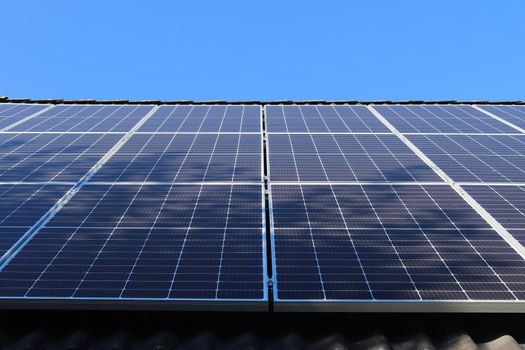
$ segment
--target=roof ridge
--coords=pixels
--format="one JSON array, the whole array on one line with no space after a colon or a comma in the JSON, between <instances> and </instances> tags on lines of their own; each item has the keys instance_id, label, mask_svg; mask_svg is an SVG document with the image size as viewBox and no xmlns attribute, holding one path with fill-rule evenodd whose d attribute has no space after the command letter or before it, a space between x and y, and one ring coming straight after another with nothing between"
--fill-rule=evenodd
<instances>
[{"instance_id":1,"label":"roof ridge","mask_svg":"<svg viewBox=\"0 0 525 350\"><path fill-rule=\"evenodd\" d=\"M188 100L129 100L123 99L107 100L85 99L42 99L20 98L10 98L6 96L0 96L0 102L9 103L36 103L59 104L118 104L151 105L195 104L238 105L258 105L295 104L299 105L320 104L337 104L341 105L345 104L356 105L383 104L474 104L485 105L489 104L510 105L525 105L525 101L513 100L499 101L475 100L462 101L452 100L436 100L432 101L418 100L402 100L398 101L392 100L372 100L368 101L348 100L302 100L298 101L288 100L273 100L269 101L249 100L230 101L224 100L204 100L200 101Z\"/></svg>"}]
</instances>

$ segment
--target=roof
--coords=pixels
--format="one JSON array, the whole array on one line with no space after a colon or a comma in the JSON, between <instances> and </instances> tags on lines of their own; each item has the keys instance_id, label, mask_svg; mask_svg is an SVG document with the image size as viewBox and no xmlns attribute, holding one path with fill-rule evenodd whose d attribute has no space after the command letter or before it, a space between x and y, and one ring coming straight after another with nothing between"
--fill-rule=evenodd
<instances>
[{"instance_id":1,"label":"roof","mask_svg":"<svg viewBox=\"0 0 525 350\"><path fill-rule=\"evenodd\" d=\"M108 313L63 311L59 312L30 311L10 312L3 313L0 330L0 346L4 349L213 349L395 349L403 350L414 349L524 349L525 338L521 326L524 320L523 316L481 315L457 315L453 316L437 315L333 314L260 314L242 313L238 314L180 313L157 312L153 313L133 312Z\"/></svg>"}]
</instances>

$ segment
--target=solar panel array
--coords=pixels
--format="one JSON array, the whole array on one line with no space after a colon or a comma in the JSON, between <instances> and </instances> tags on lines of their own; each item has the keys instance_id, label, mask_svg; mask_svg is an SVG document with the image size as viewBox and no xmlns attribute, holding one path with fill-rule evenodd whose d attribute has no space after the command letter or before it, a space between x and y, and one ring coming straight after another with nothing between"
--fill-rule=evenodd
<instances>
[{"instance_id":1,"label":"solar panel array","mask_svg":"<svg viewBox=\"0 0 525 350\"><path fill-rule=\"evenodd\" d=\"M47 105L4 103L0 107L0 305L76 305L156 308L267 310L271 299L275 310L355 311L525 311L525 275L525 113L522 106L426 105L159 105Z\"/></svg>"}]
</instances>

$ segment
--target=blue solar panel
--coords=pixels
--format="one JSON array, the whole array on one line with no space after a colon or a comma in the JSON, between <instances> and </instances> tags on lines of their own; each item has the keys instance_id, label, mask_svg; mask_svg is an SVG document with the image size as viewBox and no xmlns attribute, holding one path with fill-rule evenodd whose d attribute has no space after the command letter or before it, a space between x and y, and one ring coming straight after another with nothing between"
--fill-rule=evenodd
<instances>
[{"instance_id":1,"label":"blue solar panel","mask_svg":"<svg viewBox=\"0 0 525 350\"><path fill-rule=\"evenodd\" d=\"M464 105L416 105L412 106L408 105L374 105L373 107L395 127L399 131L403 133L514 133L517 131L509 126L470 106Z\"/></svg>"},{"instance_id":2,"label":"blue solar panel","mask_svg":"<svg viewBox=\"0 0 525 350\"><path fill-rule=\"evenodd\" d=\"M129 132L152 108L152 106L112 105L58 105L53 108L12 128L10 131L29 132Z\"/></svg>"},{"instance_id":3,"label":"blue solar panel","mask_svg":"<svg viewBox=\"0 0 525 350\"><path fill-rule=\"evenodd\" d=\"M0 129L3 129L32 115L48 107L50 105L28 104L15 104L9 103L1 104L0 102Z\"/></svg>"},{"instance_id":4,"label":"blue solar panel","mask_svg":"<svg viewBox=\"0 0 525 350\"><path fill-rule=\"evenodd\" d=\"M273 231L275 287L275 299L277 308L288 302L415 301L436 301L523 300L525 295L525 262L451 187L444 185L424 186L412 185L272 185ZM324 305L314 304L320 309Z\"/></svg>"},{"instance_id":5,"label":"blue solar panel","mask_svg":"<svg viewBox=\"0 0 525 350\"><path fill-rule=\"evenodd\" d=\"M15 301L27 306L42 302L132 305L211 309L215 308L266 309L269 283L271 277L276 310L354 310L355 305L363 305L360 310L399 311L448 309L461 304L459 310L510 310L525 297L525 259L506 241L512 241L500 226L482 218L487 215L467 196L444 181L397 132L393 132L366 105L266 105L264 116L259 105L166 105L157 107L126 105L59 105L33 117L46 106L0 104L0 131L4 120L11 126L0 135L0 306ZM471 106L433 105L375 107L400 133L417 134L405 136L450 177L461 185L518 240L525 242L525 134ZM482 107L515 124L522 117L517 106ZM267 273L266 238L272 243L272 274ZM49 214L57 202L65 205ZM267 211L265 187L269 189Z\"/></svg>"},{"instance_id":6,"label":"blue solar panel","mask_svg":"<svg viewBox=\"0 0 525 350\"><path fill-rule=\"evenodd\" d=\"M465 190L486 210L515 238L525 247L525 186L504 186L464 186Z\"/></svg>"},{"instance_id":7,"label":"blue solar panel","mask_svg":"<svg viewBox=\"0 0 525 350\"><path fill-rule=\"evenodd\" d=\"M50 185L10 185L0 184L0 258L34 225L38 222L41 218L66 192L69 188L68 186Z\"/></svg>"},{"instance_id":8,"label":"blue solar panel","mask_svg":"<svg viewBox=\"0 0 525 350\"><path fill-rule=\"evenodd\" d=\"M56 181L61 182L76 182L94 165L120 140L121 136L114 134L39 134L7 133L0 135L0 181L5 182L17 181L44 182Z\"/></svg>"},{"instance_id":9,"label":"blue solar panel","mask_svg":"<svg viewBox=\"0 0 525 350\"><path fill-rule=\"evenodd\" d=\"M494 136L488 135L415 135L408 138L437 165L454 180L460 182L525 182L525 136L498 135Z\"/></svg>"},{"instance_id":10,"label":"blue solar panel","mask_svg":"<svg viewBox=\"0 0 525 350\"><path fill-rule=\"evenodd\" d=\"M435 173L396 136L392 135L364 135L360 134L348 135L333 134L329 135L321 134L269 134L268 144L269 148L270 180L275 181L421 181L442 181Z\"/></svg>"},{"instance_id":11,"label":"blue solar panel","mask_svg":"<svg viewBox=\"0 0 525 350\"><path fill-rule=\"evenodd\" d=\"M328 105L297 106L291 105L266 106L266 120L268 132L336 132L340 133L359 132L390 132L381 121L377 118L364 106Z\"/></svg>"},{"instance_id":12,"label":"blue solar panel","mask_svg":"<svg viewBox=\"0 0 525 350\"><path fill-rule=\"evenodd\" d=\"M177 106L161 106L153 115L139 130L139 132L261 132L261 106L243 106L239 105L217 106L179 105Z\"/></svg>"},{"instance_id":13,"label":"blue solar panel","mask_svg":"<svg viewBox=\"0 0 525 350\"><path fill-rule=\"evenodd\" d=\"M124 181L185 182L198 182L205 181L228 182L262 182L262 163L261 154L262 144L261 135L257 134L136 134L126 143L94 177L94 181Z\"/></svg>"},{"instance_id":14,"label":"blue solar panel","mask_svg":"<svg viewBox=\"0 0 525 350\"><path fill-rule=\"evenodd\" d=\"M266 300L262 194L262 185L135 185L85 185L73 198L11 261L0 274L0 298L44 299L49 298L74 299L101 299L120 300L137 299L179 301L197 300L218 302L231 300L261 302Z\"/></svg>"},{"instance_id":15,"label":"blue solar panel","mask_svg":"<svg viewBox=\"0 0 525 350\"><path fill-rule=\"evenodd\" d=\"M520 128L525 129L525 105L484 105L479 107L507 121Z\"/></svg>"}]
</instances>

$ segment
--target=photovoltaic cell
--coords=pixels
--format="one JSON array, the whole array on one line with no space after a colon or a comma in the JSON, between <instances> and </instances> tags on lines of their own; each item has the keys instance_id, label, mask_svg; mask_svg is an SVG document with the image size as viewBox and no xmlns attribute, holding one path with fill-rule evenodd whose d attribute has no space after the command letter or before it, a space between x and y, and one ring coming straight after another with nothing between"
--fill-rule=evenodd
<instances>
[{"instance_id":1,"label":"photovoltaic cell","mask_svg":"<svg viewBox=\"0 0 525 350\"><path fill-rule=\"evenodd\" d=\"M42 182L58 181L63 182L76 182L94 165L119 141L122 136L115 134L39 134L8 133L0 135L0 182L7 182L17 181Z\"/></svg>"},{"instance_id":2,"label":"photovoltaic cell","mask_svg":"<svg viewBox=\"0 0 525 350\"><path fill-rule=\"evenodd\" d=\"M262 140L260 134L136 134L103 166L95 176L93 181L111 181L196 182L208 181L225 182L262 182L261 159Z\"/></svg>"},{"instance_id":3,"label":"photovoltaic cell","mask_svg":"<svg viewBox=\"0 0 525 350\"><path fill-rule=\"evenodd\" d=\"M340 133L371 132L390 132L389 129L364 106L332 105L309 105L303 106L289 105L266 106L266 120L268 132L335 132Z\"/></svg>"},{"instance_id":4,"label":"photovoltaic cell","mask_svg":"<svg viewBox=\"0 0 525 350\"><path fill-rule=\"evenodd\" d=\"M399 131L403 133L516 133L515 129L468 105L376 105L372 106L395 127Z\"/></svg>"},{"instance_id":5,"label":"photovoltaic cell","mask_svg":"<svg viewBox=\"0 0 525 350\"><path fill-rule=\"evenodd\" d=\"M42 216L66 193L69 188L68 186L50 185L8 185L2 184L0 188L0 258L34 225L39 221Z\"/></svg>"},{"instance_id":6,"label":"photovoltaic cell","mask_svg":"<svg viewBox=\"0 0 525 350\"><path fill-rule=\"evenodd\" d=\"M0 103L0 129L3 129L19 121L48 107L50 105L28 104L20 104L4 103Z\"/></svg>"},{"instance_id":7,"label":"photovoltaic cell","mask_svg":"<svg viewBox=\"0 0 525 350\"><path fill-rule=\"evenodd\" d=\"M227 105L228 106L182 105L175 106L161 106L153 115L139 130L139 132L261 132L261 107L257 106Z\"/></svg>"},{"instance_id":8,"label":"photovoltaic cell","mask_svg":"<svg viewBox=\"0 0 525 350\"><path fill-rule=\"evenodd\" d=\"M464 186L464 189L486 210L515 238L523 245L525 245L525 187L521 186L508 186Z\"/></svg>"},{"instance_id":9,"label":"photovoltaic cell","mask_svg":"<svg viewBox=\"0 0 525 350\"><path fill-rule=\"evenodd\" d=\"M523 300L525 296L525 262L451 187L444 185L425 186L413 185L272 185L273 229L275 288L276 305L287 302L372 301L438 301Z\"/></svg>"},{"instance_id":10,"label":"photovoltaic cell","mask_svg":"<svg viewBox=\"0 0 525 350\"><path fill-rule=\"evenodd\" d=\"M455 181L462 182L525 182L525 136L501 135L424 135L416 135L408 137L414 144Z\"/></svg>"},{"instance_id":11,"label":"photovoltaic cell","mask_svg":"<svg viewBox=\"0 0 525 350\"><path fill-rule=\"evenodd\" d=\"M440 177L403 143L398 137L393 135L337 134L269 134L269 150L270 180L275 181L391 181L441 181Z\"/></svg>"},{"instance_id":12,"label":"photovoltaic cell","mask_svg":"<svg viewBox=\"0 0 525 350\"><path fill-rule=\"evenodd\" d=\"M10 131L29 132L129 132L152 108L152 106L116 105L58 105L53 108L12 128Z\"/></svg>"},{"instance_id":13,"label":"photovoltaic cell","mask_svg":"<svg viewBox=\"0 0 525 350\"><path fill-rule=\"evenodd\" d=\"M525 129L525 106L521 105L482 105L481 108L523 129Z\"/></svg>"},{"instance_id":14,"label":"photovoltaic cell","mask_svg":"<svg viewBox=\"0 0 525 350\"><path fill-rule=\"evenodd\" d=\"M93 185L85 185L73 198L12 260L0 274L0 297L7 298L119 299L208 300L214 301L235 300L263 301L265 297L265 260L262 215L262 185L256 185L144 185L140 186L118 185Z\"/></svg>"}]
</instances>

